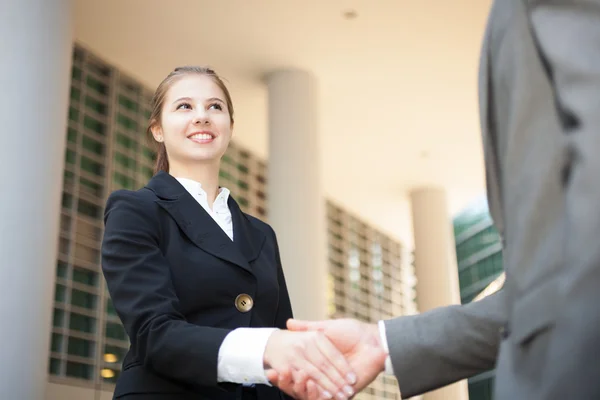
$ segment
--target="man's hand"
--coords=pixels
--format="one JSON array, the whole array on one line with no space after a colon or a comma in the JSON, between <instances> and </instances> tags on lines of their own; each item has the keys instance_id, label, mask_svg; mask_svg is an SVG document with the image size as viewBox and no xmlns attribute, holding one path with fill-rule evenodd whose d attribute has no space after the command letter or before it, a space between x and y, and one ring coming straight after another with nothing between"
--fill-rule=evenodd
<instances>
[{"instance_id":1,"label":"man's hand","mask_svg":"<svg viewBox=\"0 0 600 400\"><path fill-rule=\"evenodd\" d=\"M312 322L289 319L287 323L288 329L292 331L321 331L346 358L352 370L357 372L357 381L353 388L358 392L363 389L375 379L384 369L387 355L382 346L377 325L364 323L353 319L343 319ZM293 371L278 375L272 372L267 375L271 381L282 390L291 396L299 399L316 400L320 388L304 374Z\"/></svg>"},{"instance_id":2,"label":"man's hand","mask_svg":"<svg viewBox=\"0 0 600 400\"><path fill-rule=\"evenodd\" d=\"M354 394L354 389L350 386L355 383L355 378L349 363L341 353L322 332L305 330L301 332L294 332L282 330L277 330L270 336L264 354L264 362L268 379L273 382L273 373L279 374L283 382L289 378L286 373L291 374L294 378L294 382L312 380L313 384L309 386L311 397L323 399L332 399L345 400Z\"/></svg>"}]
</instances>

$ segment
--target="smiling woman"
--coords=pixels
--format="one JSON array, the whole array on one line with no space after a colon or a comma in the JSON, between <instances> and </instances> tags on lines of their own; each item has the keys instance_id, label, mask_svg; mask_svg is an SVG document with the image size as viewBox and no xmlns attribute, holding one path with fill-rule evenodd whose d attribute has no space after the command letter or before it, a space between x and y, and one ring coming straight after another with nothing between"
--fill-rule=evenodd
<instances>
[{"instance_id":1,"label":"smiling woman","mask_svg":"<svg viewBox=\"0 0 600 400\"><path fill-rule=\"evenodd\" d=\"M204 67L187 66L177 68L166 77L157 88L152 101L152 112L147 132L152 137L158 142L158 152L155 172L162 171L169 172L170 168L169 159L162 130L163 124L165 122L168 130L177 129L177 124L186 123L186 115L181 111L192 111L196 108L204 109L206 106L213 115L213 119L217 115L222 118L216 118L220 128L226 136L220 141L224 151L219 155L219 159L226 149L230 139L234 121L234 112L233 103L229 91L221 79L212 69ZM189 90L205 94L203 99L179 95ZM214 137L215 133L207 129L206 133ZM224 117L228 117L228 126L224 125ZM202 119L201 115L195 116ZM205 121L208 115L204 115ZM188 78L182 80L183 76Z\"/></svg>"},{"instance_id":2,"label":"smiling woman","mask_svg":"<svg viewBox=\"0 0 600 400\"><path fill-rule=\"evenodd\" d=\"M221 160L230 142L234 124L232 100L226 87L215 72L206 67L180 67L170 73L158 87L155 93L147 132L159 147L155 176L139 191L118 190L110 195L106 205L104 238L102 246L102 268L114 307L130 338L130 346L115 388L115 398L132 400L237 399L282 400L283 393L270 385L266 373L295 371L294 379L313 388L313 394L342 400L352 395L356 379L344 357L321 333L283 331L292 312L274 230L267 224L242 212L227 188L218 185Z\"/></svg>"}]
</instances>

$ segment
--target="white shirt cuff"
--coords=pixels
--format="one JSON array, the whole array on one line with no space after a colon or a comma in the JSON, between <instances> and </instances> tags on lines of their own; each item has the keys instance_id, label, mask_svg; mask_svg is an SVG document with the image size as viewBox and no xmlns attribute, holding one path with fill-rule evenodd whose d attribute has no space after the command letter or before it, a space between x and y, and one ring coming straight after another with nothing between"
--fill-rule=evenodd
<instances>
[{"instance_id":1,"label":"white shirt cuff","mask_svg":"<svg viewBox=\"0 0 600 400\"><path fill-rule=\"evenodd\" d=\"M389 349L387 340L385 324L383 320L379 320L378 323L380 338L384 351L388 354L385 361L385 374L394 375L393 367L389 353Z\"/></svg>"},{"instance_id":2,"label":"white shirt cuff","mask_svg":"<svg viewBox=\"0 0 600 400\"><path fill-rule=\"evenodd\" d=\"M263 384L271 386L266 376L263 362L264 354L267 342L271 335L278 328L237 328L228 334L225 338L219 350L217 372L217 378L218 382L227 382L244 384L248 385L253 384Z\"/></svg>"}]
</instances>

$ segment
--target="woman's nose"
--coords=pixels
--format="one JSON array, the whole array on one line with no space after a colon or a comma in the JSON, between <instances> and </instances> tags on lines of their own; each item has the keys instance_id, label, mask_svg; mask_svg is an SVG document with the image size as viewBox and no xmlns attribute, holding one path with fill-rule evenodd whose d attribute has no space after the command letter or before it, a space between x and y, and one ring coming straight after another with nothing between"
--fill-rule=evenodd
<instances>
[{"instance_id":1,"label":"woman's nose","mask_svg":"<svg viewBox=\"0 0 600 400\"><path fill-rule=\"evenodd\" d=\"M198 113L194 118L193 123L196 125L208 124L210 121L206 113Z\"/></svg>"}]
</instances>

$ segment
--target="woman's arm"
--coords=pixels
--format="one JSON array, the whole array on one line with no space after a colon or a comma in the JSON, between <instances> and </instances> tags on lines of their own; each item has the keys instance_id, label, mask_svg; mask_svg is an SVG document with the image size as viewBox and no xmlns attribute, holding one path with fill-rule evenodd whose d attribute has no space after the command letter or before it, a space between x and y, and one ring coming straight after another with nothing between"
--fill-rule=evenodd
<instances>
[{"instance_id":1,"label":"woman's arm","mask_svg":"<svg viewBox=\"0 0 600 400\"><path fill-rule=\"evenodd\" d=\"M170 268L159 247L159 237L160 227L154 202L144 200L133 192L117 191L109 197L105 213L105 229L102 247L102 268L113 303L131 341L133 354L144 366L162 375L188 384L217 386L217 361L220 345L230 330L218 328L197 326L187 322L180 311L180 305L170 277Z\"/></svg>"}]
</instances>

